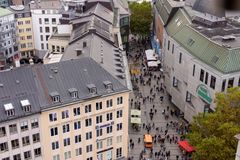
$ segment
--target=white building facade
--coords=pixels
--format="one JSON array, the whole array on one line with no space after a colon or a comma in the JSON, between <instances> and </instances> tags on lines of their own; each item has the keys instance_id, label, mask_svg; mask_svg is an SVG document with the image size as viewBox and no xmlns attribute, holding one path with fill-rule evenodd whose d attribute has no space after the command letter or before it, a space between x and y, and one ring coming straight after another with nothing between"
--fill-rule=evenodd
<instances>
[{"instance_id":1,"label":"white building facade","mask_svg":"<svg viewBox=\"0 0 240 160\"><path fill-rule=\"evenodd\" d=\"M35 49L39 51L44 51L48 50L48 41L49 37L53 34L53 32L57 30L57 24L59 23L59 19L62 15L59 12L59 8L60 10L61 6L60 2L56 1L51 1L47 2L43 1L45 2L41 2L40 6L38 6L34 4L32 4L31 10L32 16L32 20L34 32L34 41ZM42 7L41 5L42 3Z\"/></svg>"}]
</instances>

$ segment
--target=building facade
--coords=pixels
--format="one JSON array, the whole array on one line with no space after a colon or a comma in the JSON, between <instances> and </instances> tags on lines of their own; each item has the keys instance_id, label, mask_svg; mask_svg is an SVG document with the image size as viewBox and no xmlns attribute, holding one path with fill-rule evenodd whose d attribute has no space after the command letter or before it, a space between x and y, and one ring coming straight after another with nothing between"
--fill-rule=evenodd
<instances>
[{"instance_id":1,"label":"building facade","mask_svg":"<svg viewBox=\"0 0 240 160\"><path fill-rule=\"evenodd\" d=\"M0 125L0 157L4 160L37 159L35 160L58 160L63 159L75 160L79 159L88 160L113 160L111 159L121 160L127 158L128 142L128 136L125 134L128 133L128 108L129 90L91 58L81 58L83 59L66 61L53 64L19 67L8 71L0 72L0 99L1 112ZM8 90L12 87L14 89Z\"/></svg>"},{"instance_id":2,"label":"building facade","mask_svg":"<svg viewBox=\"0 0 240 160\"><path fill-rule=\"evenodd\" d=\"M3 7L8 7L10 4L9 0L0 0L0 6Z\"/></svg>"},{"instance_id":3,"label":"building facade","mask_svg":"<svg viewBox=\"0 0 240 160\"><path fill-rule=\"evenodd\" d=\"M32 16L32 23L34 27L34 44L36 51L45 51L45 53L48 49L48 40L51 35L56 31L57 27L58 22L59 24L59 19L61 16L62 15L58 12L61 8L61 3L58 1L42 1L39 3L36 1L30 5Z\"/></svg>"},{"instance_id":4,"label":"building facade","mask_svg":"<svg viewBox=\"0 0 240 160\"><path fill-rule=\"evenodd\" d=\"M17 40L16 27L14 15L10 10L2 8L0 8L0 23L2 24L0 27L0 38L1 36L0 43L0 54L1 54L8 59L8 62L11 63L15 60L13 59L18 59L19 57L18 43Z\"/></svg>"},{"instance_id":5,"label":"building facade","mask_svg":"<svg viewBox=\"0 0 240 160\"><path fill-rule=\"evenodd\" d=\"M165 25L161 36L163 36L163 43L162 47L164 70L166 90L172 103L175 104L178 114L184 117L187 121L191 121L193 116L199 113L205 113L214 111L216 106L215 101L216 93L220 92L224 92L229 88L239 86L240 66L237 59L239 50L238 47L239 35L231 33L238 33L237 27L224 17L219 17L214 15L193 10L192 5L186 5L183 7L178 8L174 15L165 17L164 16L166 15L160 12L158 16L168 21ZM225 32L228 23L234 26L229 28L229 32Z\"/></svg>"},{"instance_id":6,"label":"building facade","mask_svg":"<svg viewBox=\"0 0 240 160\"><path fill-rule=\"evenodd\" d=\"M15 16L17 29L19 46L19 50L21 54L21 58L27 58L33 56L34 56L34 37L32 20L31 13L30 9L26 6L20 5L16 6L10 6L10 8L14 14Z\"/></svg>"}]
</instances>

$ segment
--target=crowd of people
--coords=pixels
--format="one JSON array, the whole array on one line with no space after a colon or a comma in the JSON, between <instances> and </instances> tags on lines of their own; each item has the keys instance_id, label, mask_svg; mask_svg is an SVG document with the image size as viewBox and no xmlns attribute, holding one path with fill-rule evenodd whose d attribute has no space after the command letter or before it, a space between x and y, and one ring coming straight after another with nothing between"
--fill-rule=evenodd
<instances>
[{"instance_id":1,"label":"crowd of people","mask_svg":"<svg viewBox=\"0 0 240 160\"><path fill-rule=\"evenodd\" d=\"M178 119L178 114L177 110L169 106L165 106L166 96L164 82L165 77L161 71L150 71L148 70L145 58L144 53L146 46L136 40L135 41L135 49L128 55L128 59L130 63L134 64L138 64L140 74L131 74L131 78L133 86L133 95L130 101L130 105L131 109L135 109L142 110L142 116L145 116L147 121L143 122L143 120L139 130L135 132L143 131L144 133L152 135L153 139L153 148L149 150L150 149L144 148L139 154L139 160L146 160L149 158L156 160L181 160L180 158L185 160L183 155L179 152L181 154L173 155L174 159L170 159L171 155L171 150L165 144L176 144L182 137L180 136L186 134L189 130L189 125ZM129 149L133 151L135 144L144 146L144 137L140 136L137 140L131 139L129 141ZM162 116L166 123L164 124L155 124L155 120L160 118ZM131 156L127 160L137 160L135 157ZM140 88L148 88L149 92L144 91ZM150 108L146 108L146 106L150 106ZM160 149L156 149L160 147Z\"/></svg>"}]
</instances>

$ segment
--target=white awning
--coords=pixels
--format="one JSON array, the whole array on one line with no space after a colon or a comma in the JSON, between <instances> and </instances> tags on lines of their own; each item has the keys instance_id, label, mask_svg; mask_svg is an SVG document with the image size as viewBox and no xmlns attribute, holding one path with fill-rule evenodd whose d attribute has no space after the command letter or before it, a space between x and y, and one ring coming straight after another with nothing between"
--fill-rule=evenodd
<instances>
[{"instance_id":1,"label":"white awning","mask_svg":"<svg viewBox=\"0 0 240 160\"><path fill-rule=\"evenodd\" d=\"M141 110L132 109L131 112L131 116L141 116Z\"/></svg>"},{"instance_id":2,"label":"white awning","mask_svg":"<svg viewBox=\"0 0 240 160\"><path fill-rule=\"evenodd\" d=\"M150 61L148 62L147 63L148 67L158 67L158 64L160 64L156 61Z\"/></svg>"},{"instance_id":3,"label":"white awning","mask_svg":"<svg viewBox=\"0 0 240 160\"><path fill-rule=\"evenodd\" d=\"M135 118L131 117L131 123L134 124L141 124L141 118Z\"/></svg>"},{"instance_id":4,"label":"white awning","mask_svg":"<svg viewBox=\"0 0 240 160\"><path fill-rule=\"evenodd\" d=\"M154 50L148 49L150 50L145 50L145 53L147 61L157 61L157 54L155 54Z\"/></svg>"}]
</instances>

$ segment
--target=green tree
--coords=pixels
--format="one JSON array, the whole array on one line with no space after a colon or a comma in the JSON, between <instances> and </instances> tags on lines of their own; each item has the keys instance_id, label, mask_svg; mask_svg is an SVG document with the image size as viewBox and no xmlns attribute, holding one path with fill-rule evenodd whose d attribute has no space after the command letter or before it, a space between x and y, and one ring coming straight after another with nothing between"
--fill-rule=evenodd
<instances>
[{"instance_id":1,"label":"green tree","mask_svg":"<svg viewBox=\"0 0 240 160\"><path fill-rule=\"evenodd\" d=\"M136 2L130 3L129 7L131 12L130 23L130 27L131 33L136 34L142 36L147 36L149 33L150 28L152 20L151 7L151 3L149 2L143 1L145 2L139 3Z\"/></svg>"},{"instance_id":2,"label":"green tree","mask_svg":"<svg viewBox=\"0 0 240 160\"><path fill-rule=\"evenodd\" d=\"M195 117L191 125L190 130L191 130L187 137L192 145L196 147L196 151L193 155L194 160L234 160L237 146L237 141L234 137L235 135L240 133L240 88L236 87L237 88L232 88L228 89L227 93L218 93L216 96L216 112L204 114L202 113Z\"/></svg>"}]
</instances>

